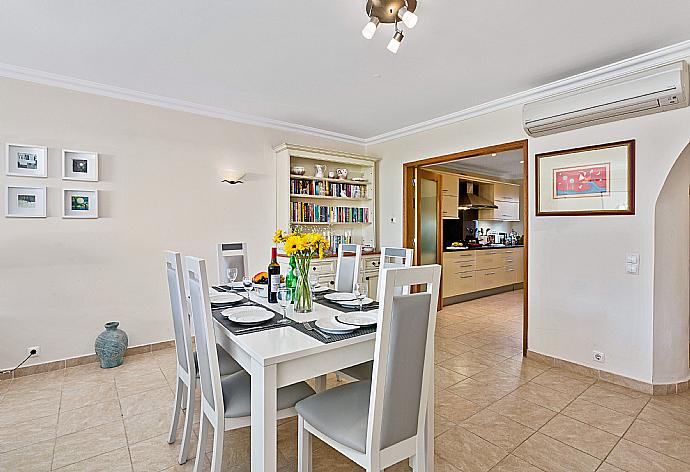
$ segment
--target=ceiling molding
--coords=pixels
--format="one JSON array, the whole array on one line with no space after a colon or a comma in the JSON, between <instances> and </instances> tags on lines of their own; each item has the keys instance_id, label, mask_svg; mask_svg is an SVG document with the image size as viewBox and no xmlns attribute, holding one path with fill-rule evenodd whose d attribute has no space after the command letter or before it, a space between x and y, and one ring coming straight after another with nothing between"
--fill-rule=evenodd
<instances>
[{"instance_id":1,"label":"ceiling molding","mask_svg":"<svg viewBox=\"0 0 690 472\"><path fill-rule=\"evenodd\" d=\"M0 76L52 86L185 112L246 124L306 134L358 145L369 146L447 125L581 87L622 75L635 72L690 57L690 40L616 62L611 64L531 89L442 116L368 138L363 138L278 120L235 112L225 109L104 84L23 67L0 63Z\"/></svg>"},{"instance_id":2,"label":"ceiling molding","mask_svg":"<svg viewBox=\"0 0 690 472\"><path fill-rule=\"evenodd\" d=\"M690 40L616 62L611 64L531 89L439 117L365 139L367 146L376 144L440 127L539 99L599 82L618 76L641 71L653 67L681 60L690 57Z\"/></svg>"},{"instance_id":3,"label":"ceiling molding","mask_svg":"<svg viewBox=\"0 0 690 472\"><path fill-rule=\"evenodd\" d=\"M366 141L362 138L288 122L230 111L222 108L203 105L192 102L99 83L9 64L0 63L0 77L4 77L37 83L82 92L170 109L210 117L251 125L301 133L358 145L364 145Z\"/></svg>"}]
</instances>

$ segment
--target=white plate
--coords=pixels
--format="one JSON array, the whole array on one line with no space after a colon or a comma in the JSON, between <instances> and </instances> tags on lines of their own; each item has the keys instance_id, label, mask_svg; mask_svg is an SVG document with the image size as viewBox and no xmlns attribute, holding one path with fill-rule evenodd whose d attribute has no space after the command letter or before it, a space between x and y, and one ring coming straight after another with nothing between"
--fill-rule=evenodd
<instances>
[{"instance_id":1,"label":"white plate","mask_svg":"<svg viewBox=\"0 0 690 472\"><path fill-rule=\"evenodd\" d=\"M242 307L230 308L223 310L222 315L226 317L231 321L240 324L252 325L261 323L269 320L274 317L275 314L261 307L253 306L248 306L246 307Z\"/></svg>"},{"instance_id":2,"label":"white plate","mask_svg":"<svg viewBox=\"0 0 690 472\"><path fill-rule=\"evenodd\" d=\"M334 318L336 317L332 317L330 318L320 319L315 322L316 327L325 332L331 334L346 334L351 332L357 329L359 327L341 323Z\"/></svg>"},{"instance_id":3,"label":"white plate","mask_svg":"<svg viewBox=\"0 0 690 472\"><path fill-rule=\"evenodd\" d=\"M337 303L344 306L349 307L359 307L359 300L355 299L353 300L348 300L338 301ZM370 298L366 297L362 300L362 305L368 305L374 302L374 300Z\"/></svg>"},{"instance_id":4,"label":"white plate","mask_svg":"<svg viewBox=\"0 0 690 472\"><path fill-rule=\"evenodd\" d=\"M366 312L357 312L340 314L336 316L336 320L344 324L356 326L361 327L367 327L376 325L378 320L378 311Z\"/></svg>"},{"instance_id":5,"label":"white plate","mask_svg":"<svg viewBox=\"0 0 690 472\"><path fill-rule=\"evenodd\" d=\"M314 292L317 293L321 293L329 290L329 287L325 285L321 286L319 286L314 289Z\"/></svg>"},{"instance_id":6,"label":"white plate","mask_svg":"<svg viewBox=\"0 0 690 472\"><path fill-rule=\"evenodd\" d=\"M210 295L210 301L212 304L235 303L244 300L245 298L235 293L229 292L216 292L211 294Z\"/></svg>"},{"instance_id":7,"label":"white plate","mask_svg":"<svg viewBox=\"0 0 690 472\"><path fill-rule=\"evenodd\" d=\"M324 296L324 298L325 298L332 301L336 301L355 300L356 298L354 294L353 293L343 292L334 292L336 293L331 293Z\"/></svg>"}]
</instances>

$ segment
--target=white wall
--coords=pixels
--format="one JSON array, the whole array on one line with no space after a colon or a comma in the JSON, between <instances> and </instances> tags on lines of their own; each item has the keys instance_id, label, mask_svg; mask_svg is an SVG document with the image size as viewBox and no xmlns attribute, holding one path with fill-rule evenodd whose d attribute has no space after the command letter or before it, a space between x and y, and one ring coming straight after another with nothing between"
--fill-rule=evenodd
<instances>
[{"instance_id":1,"label":"white wall","mask_svg":"<svg viewBox=\"0 0 690 472\"><path fill-rule=\"evenodd\" d=\"M215 244L221 241L248 241L251 271L265 270L275 224L274 168L272 147L285 141L362 153L362 148L306 135L250 126L8 79L0 79L0 143L15 142L49 146L48 179L35 179L0 176L0 186L22 184L48 187L48 219L8 219L0 216L0 368L12 367L25 357L26 347L40 345L41 355L34 363L93 353L93 341L106 321L118 320L130 336L130 345L145 344L173 338L164 276L162 250L171 249L209 259L210 274L216 277ZM99 151L100 155L100 183L61 181L61 148ZM62 220L61 215L61 188L92 188L101 190L100 220ZM248 170L244 184L232 186L220 182L220 170L226 168Z\"/></svg>"},{"instance_id":2,"label":"white wall","mask_svg":"<svg viewBox=\"0 0 690 472\"><path fill-rule=\"evenodd\" d=\"M690 107L680 110L627 120L529 140L530 198L529 236L530 240L529 287L529 348L534 351L579 363L651 383L653 370L654 266L654 244L655 204L666 176L690 138ZM534 154L543 152L635 138L637 145L637 207L635 216L583 217L534 217ZM381 164L381 187L390 190L380 195L381 243L389 245L400 244L402 239L402 163L526 138L521 126L521 106L506 109L432 130L418 133L369 147L367 153L384 158ZM626 252L635 252L641 255L640 276L624 274ZM688 376L687 362L683 369L676 368L668 379L685 380ZM605 364L594 363L592 350L602 351L607 355ZM676 261L680 270L688 271L688 259ZM688 298L687 287L676 296Z\"/></svg>"}]
</instances>

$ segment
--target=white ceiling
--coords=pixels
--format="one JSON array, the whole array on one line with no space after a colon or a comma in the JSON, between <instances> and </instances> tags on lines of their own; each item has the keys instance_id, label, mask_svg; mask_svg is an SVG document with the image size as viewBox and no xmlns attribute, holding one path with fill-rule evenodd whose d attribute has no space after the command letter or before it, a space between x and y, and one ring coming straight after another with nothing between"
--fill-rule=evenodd
<instances>
[{"instance_id":1,"label":"white ceiling","mask_svg":"<svg viewBox=\"0 0 690 472\"><path fill-rule=\"evenodd\" d=\"M365 41L360 33L365 21L364 0L241 1L138 0L3 0L0 6L0 63L18 66L185 101L204 106L307 126L364 139L457 111L652 50L689 39L690 2L686 0L577 0L495 0L491 1L420 0L418 27L408 32L397 57L384 49L392 34L391 25L382 25L373 41Z\"/></svg>"},{"instance_id":2,"label":"white ceiling","mask_svg":"<svg viewBox=\"0 0 690 472\"><path fill-rule=\"evenodd\" d=\"M428 166L428 167L448 171L456 171L472 173L512 180L515 179L522 179L524 174L523 159L523 151L520 149L497 153L495 156L491 155L485 155L469 158L460 159L442 164Z\"/></svg>"}]
</instances>

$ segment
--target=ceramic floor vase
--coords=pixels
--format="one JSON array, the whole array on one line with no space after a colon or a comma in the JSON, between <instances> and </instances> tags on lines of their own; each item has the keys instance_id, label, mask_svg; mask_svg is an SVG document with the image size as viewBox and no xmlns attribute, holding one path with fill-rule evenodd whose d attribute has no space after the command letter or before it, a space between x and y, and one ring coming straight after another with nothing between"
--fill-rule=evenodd
<instances>
[{"instance_id":1,"label":"ceramic floor vase","mask_svg":"<svg viewBox=\"0 0 690 472\"><path fill-rule=\"evenodd\" d=\"M125 352L128 346L128 338L126 333L122 330L118 329L119 322L110 322L105 324L105 330L95 339L95 352L99 359L101 368L111 368L119 366L123 363Z\"/></svg>"}]
</instances>

